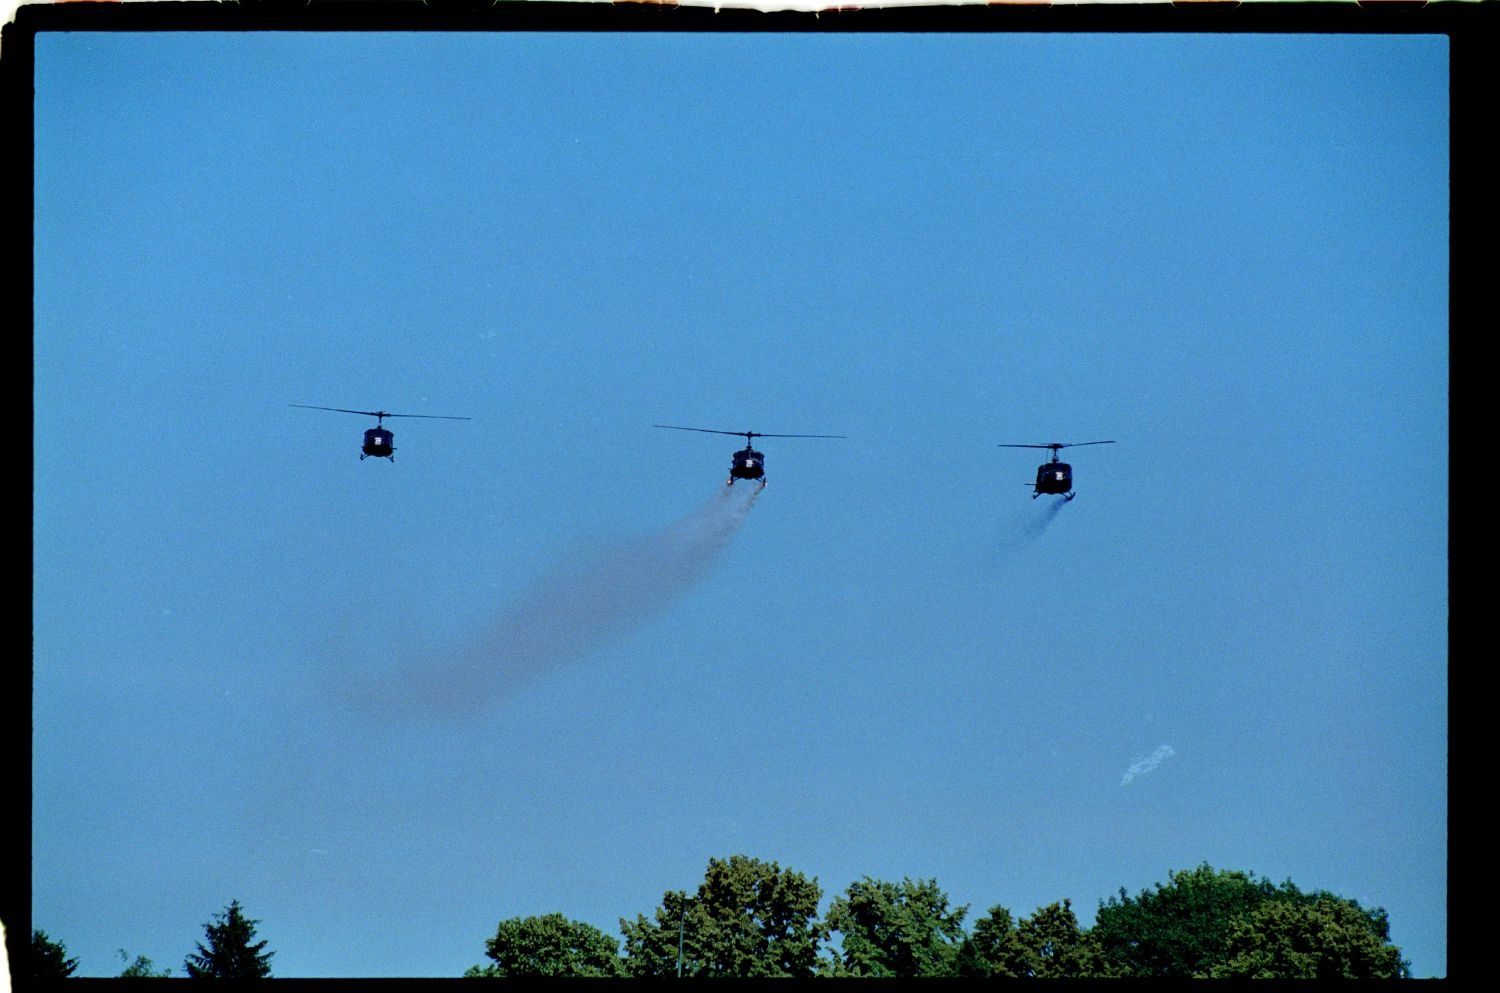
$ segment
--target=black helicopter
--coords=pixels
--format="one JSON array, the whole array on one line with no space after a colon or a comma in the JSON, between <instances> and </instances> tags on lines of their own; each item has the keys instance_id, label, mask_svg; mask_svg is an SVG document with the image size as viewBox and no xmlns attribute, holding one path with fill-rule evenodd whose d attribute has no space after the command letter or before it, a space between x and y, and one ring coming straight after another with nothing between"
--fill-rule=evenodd
<instances>
[{"instance_id":1,"label":"black helicopter","mask_svg":"<svg viewBox=\"0 0 1500 993\"><path fill-rule=\"evenodd\" d=\"M1069 502L1077 495L1072 492L1072 474L1070 464L1059 462L1058 449L1086 445L1107 444L1116 443L1112 440L1080 443L1055 443L1028 445L1022 444L1002 444L997 447L1014 447L1050 449L1052 453L1051 461L1038 467L1036 483L1030 485L1035 487L1033 499L1045 493L1061 495Z\"/></svg>"},{"instance_id":2,"label":"black helicopter","mask_svg":"<svg viewBox=\"0 0 1500 993\"><path fill-rule=\"evenodd\" d=\"M734 453L726 485L732 486L736 479L752 480L759 479L763 489L766 484L763 454L753 448L753 437L800 438L846 438L841 435L769 434L747 431L741 432L657 424L652 427L734 435L744 435L747 439L747 447Z\"/></svg>"},{"instance_id":3,"label":"black helicopter","mask_svg":"<svg viewBox=\"0 0 1500 993\"><path fill-rule=\"evenodd\" d=\"M289 406L307 409L315 409L358 414L377 417L377 426L366 430L359 459L363 460L370 456L387 458L394 462L393 432L383 427L383 419L387 417L413 417L435 419L453 419L468 420L472 418L446 415L427 415L394 413L383 411L366 411L295 404Z\"/></svg>"}]
</instances>

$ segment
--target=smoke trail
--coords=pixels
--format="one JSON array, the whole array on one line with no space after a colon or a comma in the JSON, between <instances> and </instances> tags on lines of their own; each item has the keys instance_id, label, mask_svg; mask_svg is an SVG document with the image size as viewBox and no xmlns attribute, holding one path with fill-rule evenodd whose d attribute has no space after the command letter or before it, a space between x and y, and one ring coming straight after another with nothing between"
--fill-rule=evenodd
<instances>
[{"instance_id":1,"label":"smoke trail","mask_svg":"<svg viewBox=\"0 0 1500 993\"><path fill-rule=\"evenodd\" d=\"M1121 786L1127 785L1134 777L1154 770L1161 762L1176 753L1169 745L1163 744L1147 757L1138 759L1128 768L1121 782Z\"/></svg>"},{"instance_id":2,"label":"smoke trail","mask_svg":"<svg viewBox=\"0 0 1500 993\"><path fill-rule=\"evenodd\" d=\"M471 716L490 708L525 683L582 658L665 611L708 574L744 522L761 488L726 488L697 511L658 530L632 538L599 540L561 562L506 608L481 633L454 647L413 655L408 647L401 652L411 660L397 665L394 677L355 695L364 708L390 715L419 712L451 717Z\"/></svg>"},{"instance_id":3,"label":"smoke trail","mask_svg":"<svg viewBox=\"0 0 1500 993\"><path fill-rule=\"evenodd\" d=\"M1037 513L1034 507L1016 517L1001 538L1000 549L1003 554L1012 555L1018 553L1039 538L1069 501L1059 498L1048 500L1046 506Z\"/></svg>"}]
</instances>

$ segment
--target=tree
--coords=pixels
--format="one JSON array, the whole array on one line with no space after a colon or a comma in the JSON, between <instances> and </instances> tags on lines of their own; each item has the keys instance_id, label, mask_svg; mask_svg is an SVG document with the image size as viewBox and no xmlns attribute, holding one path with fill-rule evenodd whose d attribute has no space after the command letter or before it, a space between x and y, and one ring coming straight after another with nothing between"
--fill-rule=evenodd
<instances>
[{"instance_id":1,"label":"tree","mask_svg":"<svg viewBox=\"0 0 1500 993\"><path fill-rule=\"evenodd\" d=\"M704 930L699 921L702 911L692 907L694 901L683 891L669 891L664 894L662 903L654 913L654 922L649 922L640 914L633 923L621 918L620 926L624 941L624 969L628 976L676 976L680 961L682 975L696 975L698 967L698 949ZM693 914L693 939L690 944L686 939L688 918L691 910Z\"/></svg>"},{"instance_id":2,"label":"tree","mask_svg":"<svg viewBox=\"0 0 1500 993\"><path fill-rule=\"evenodd\" d=\"M726 861L711 859L703 882L691 899L684 891L666 892L652 922L639 914L634 922L621 918L627 976L673 976L678 973L679 949L683 976L744 977L809 977L815 974L819 945L826 931L817 919L821 891L815 880L787 868L735 854Z\"/></svg>"},{"instance_id":3,"label":"tree","mask_svg":"<svg viewBox=\"0 0 1500 993\"><path fill-rule=\"evenodd\" d=\"M495 937L485 941L486 953L493 961L492 965L472 967L465 975L503 978L526 977L573 977L610 978L624 975L617 940L589 924L570 920L559 912L538 917L514 918L501 921Z\"/></svg>"},{"instance_id":4,"label":"tree","mask_svg":"<svg viewBox=\"0 0 1500 993\"><path fill-rule=\"evenodd\" d=\"M1235 922L1227 942L1226 961L1213 967L1209 974L1212 978L1339 979L1378 979L1409 978L1409 964L1401 958L1400 949L1390 944L1385 911L1366 912L1356 902L1320 892L1311 903L1301 904L1273 900L1260 905L1249 917Z\"/></svg>"},{"instance_id":5,"label":"tree","mask_svg":"<svg viewBox=\"0 0 1500 993\"><path fill-rule=\"evenodd\" d=\"M123 962L129 963L120 975L121 978L171 978L171 969L157 971L152 960L144 955L138 955L132 963L125 949L117 949L118 954Z\"/></svg>"},{"instance_id":6,"label":"tree","mask_svg":"<svg viewBox=\"0 0 1500 993\"><path fill-rule=\"evenodd\" d=\"M954 976L958 952L964 937L962 922L968 906L949 911L947 894L939 889L935 879L914 882L907 877L899 884L864 877L831 903L826 919L828 929L841 933L842 954L831 974L856 977Z\"/></svg>"},{"instance_id":7,"label":"tree","mask_svg":"<svg viewBox=\"0 0 1500 993\"><path fill-rule=\"evenodd\" d=\"M52 941L44 930L34 930L32 935L31 950L31 978L35 980L48 980L63 979L71 976L77 967L77 958L68 958L66 946L61 942Z\"/></svg>"},{"instance_id":8,"label":"tree","mask_svg":"<svg viewBox=\"0 0 1500 993\"><path fill-rule=\"evenodd\" d=\"M1069 900L1065 899L1061 904L1054 903L1038 909L1032 916L1021 921L1007 944L1009 953L1006 963L1017 976L1035 978L1100 978L1109 974L1096 938L1091 934L1081 930Z\"/></svg>"},{"instance_id":9,"label":"tree","mask_svg":"<svg viewBox=\"0 0 1500 993\"><path fill-rule=\"evenodd\" d=\"M1021 949L1016 944L1016 928L1010 912L1002 906L992 906L985 916L976 920L973 933L966 936L958 951L955 968L959 976L974 978L1018 978L1023 960Z\"/></svg>"},{"instance_id":10,"label":"tree","mask_svg":"<svg viewBox=\"0 0 1500 993\"><path fill-rule=\"evenodd\" d=\"M958 955L957 974L968 977L995 978L1102 978L1109 974L1101 950L1091 933L1080 928L1069 899L1037 909L1032 916L1013 925L1009 911L1000 906L992 907L986 916L977 921L973 934L965 938Z\"/></svg>"},{"instance_id":11,"label":"tree","mask_svg":"<svg viewBox=\"0 0 1500 993\"><path fill-rule=\"evenodd\" d=\"M1208 975L1216 965L1224 964L1226 945L1235 923L1271 899L1294 903L1310 900L1288 880L1278 887L1266 879L1235 871L1217 871L1205 863L1194 870L1169 872L1170 882L1130 898L1124 889L1099 907L1091 934L1096 939L1111 975L1148 978L1189 978Z\"/></svg>"},{"instance_id":12,"label":"tree","mask_svg":"<svg viewBox=\"0 0 1500 993\"><path fill-rule=\"evenodd\" d=\"M263 951L268 942L264 940L251 944L259 921L246 918L237 900L233 900L224 913L214 915L218 922L204 925L208 944L207 948L201 942L197 944L198 952L187 957L185 967L189 978L248 979L268 978L271 974L269 960L276 953Z\"/></svg>"}]
</instances>

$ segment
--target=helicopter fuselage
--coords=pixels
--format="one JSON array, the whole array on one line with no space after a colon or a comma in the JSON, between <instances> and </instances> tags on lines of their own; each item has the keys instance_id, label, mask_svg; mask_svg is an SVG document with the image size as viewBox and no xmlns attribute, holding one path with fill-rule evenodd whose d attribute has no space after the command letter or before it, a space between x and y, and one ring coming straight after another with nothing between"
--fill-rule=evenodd
<instances>
[{"instance_id":1,"label":"helicopter fuselage","mask_svg":"<svg viewBox=\"0 0 1500 993\"><path fill-rule=\"evenodd\" d=\"M1038 467L1034 495L1047 494L1067 495L1072 489L1071 468L1069 464L1058 462L1050 462Z\"/></svg>"},{"instance_id":2,"label":"helicopter fuselage","mask_svg":"<svg viewBox=\"0 0 1500 993\"><path fill-rule=\"evenodd\" d=\"M383 420L388 417L408 417L430 419L471 420L469 416L412 414L394 413L382 410L367 411L345 408L337 408L299 404L288 404L293 407L341 412L377 417L377 426L366 430L361 448L360 461L372 456L386 458L393 462L393 433L383 427Z\"/></svg>"},{"instance_id":3,"label":"helicopter fuselage","mask_svg":"<svg viewBox=\"0 0 1500 993\"><path fill-rule=\"evenodd\" d=\"M734 453L730 470L730 485L736 479L754 480L764 478L764 455L750 447Z\"/></svg>"},{"instance_id":4,"label":"helicopter fuselage","mask_svg":"<svg viewBox=\"0 0 1500 993\"><path fill-rule=\"evenodd\" d=\"M361 460L369 456L390 458L393 462L393 433L382 426L365 430L362 448Z\"/></svg>"}]
</instances>

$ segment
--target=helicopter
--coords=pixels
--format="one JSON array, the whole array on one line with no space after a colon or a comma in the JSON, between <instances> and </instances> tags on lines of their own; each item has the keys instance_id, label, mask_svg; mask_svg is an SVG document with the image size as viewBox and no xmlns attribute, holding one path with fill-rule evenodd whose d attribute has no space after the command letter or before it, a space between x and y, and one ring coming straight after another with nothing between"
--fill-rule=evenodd
<instances>
[{"instance_id":1,"label":"helicopter","mask_svg":"<svg viewBox=\"0 0 1500 993\"><path fill-rule=\"evenodd\" d=\"M736 479L752 480L759 479L763 489L767 484L764 471L764 455L753 448L753 437L801 438L846 438L841 435L767 434L750 431L724 431L720 430L657 424L652 427L734 435L744 435L747 439L747 447L733 454L726 485L732 486Z\"/></svg>"},{"instance_id":2,"label":"helicopter","mask_svg":"<svg viewBox=\"0 0 1500 993\"><path fill-rule=\"evenodd\" d=\"M1002 444L997 447L1043 448L1052 450L1051 461L1038 467L1036 483L1027 485L1034 486L1033 500L1044 493L1062 495L1067 502L1073 500L1076 495L1072 490L1072 480L1071 465L1059 461L1058 450L1062 448L1115 443L1113 440L1078 443L1054 443L1027 445L1023 444Z\"/></svg>"},{"instance_id":3,"label":"helicopter","mask_svg":"<svg viewBox=\"0 0 1500 993\"><path fill-rule=\"evenodd\" d=\"M295 404L288 404L293 407L351 413L377 417L377 426L365 430L360 460L370 457L384 457L394 462L393 432L383 427L383 419L387 417L415 417L435 419L452 419L469 420L473 418L444 415L430 415L394 413L383 411L366 411Z\"/></svg>"}]
</instances>

